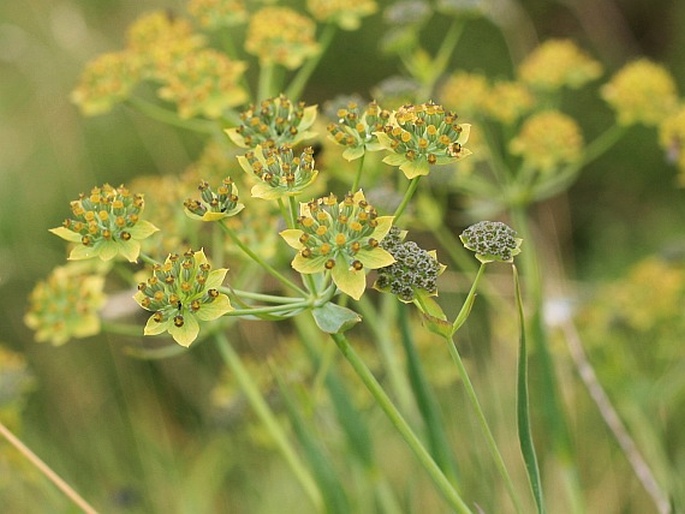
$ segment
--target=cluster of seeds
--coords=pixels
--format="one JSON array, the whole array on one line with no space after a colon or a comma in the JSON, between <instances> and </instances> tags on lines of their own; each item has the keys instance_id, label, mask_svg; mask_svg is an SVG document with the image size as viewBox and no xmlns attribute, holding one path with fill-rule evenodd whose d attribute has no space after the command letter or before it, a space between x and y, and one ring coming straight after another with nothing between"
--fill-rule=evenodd
<instances>
[{"instance_id":1,"label":"cluster of seeds","mask_svg":"<svg viewBox=\"0 0 685 514\"><path fill-rule=\"evenodd\" d=\"M306 147L299 156L295 155L291 145L285 144L277 147L261 148L249 152L238 158L241 165L245 171L254 175L262 182L252 189L252 196L263 198L277 198L284 195L294 195L299 193L314 180L318 173L315 169L314 154L312 147Z\"/></svg>"},{"instance_id":2,"label":"cluster of seeds","mask_svg":"<svg viewBox=\"0 0 685 514\"><path fill-rule=\"evenodd\" d=\"M153 275L147 281L139 283L136 299L144 309L154 312L152 319L155 323L161 324L171 320L176 328L183 327L189 314L196 316L203 307L214 302L220 295L217 288L206 288L211 268L207 262L200 262L195 256L196 252L189 250L182 255L170 254L164 264L158 264L153 267Z\"/></svg>"},{"instance_id":3,"label":"cluster of seeds","mask_svg":"<svg viewBox=\"0 0 685 514\"><path fill-rule=\"evenodd\" d=\"M443 268L432 253L421 248L413 241L402 242L401 231L394 226L380 245L391 253L395 259L395 263L378 270L378 276L375 286L378 290L390 292L406 303L415 299L417 289L425 291L430 295L437 295L437 278Z\"/></svg>"},{"instance_id":4,"label":"cluster of seeds","mask_svg":"<svg viewBox=\"0 0 685 514\"><path fill-rule=\"evenodd\" d=\"M466 248L476 253L476 257L482 262L490 262L494 261L507 262L513 262L513 258L521 252L520 247L522 240L516 237L517 232L504 223L495 221L481 221L465 229L459 237Z\"/></svg>"},{"instance_id":5,"label":"cluster of seeds","mask_svg":"<svg viewBox=\"0 0 685 514\"><path fill-rule=\"evenodd\" d=\"M243 124L226 131L235 144L243 148L256 148L258 144L264 147L275 147L286 143L294 144L312 135L305 131L312 125L316 116L316 106L305 107L305 102L293 103L282 94L277 97L265 100L257 107L253 105L239 115Z\"/></svg>"},{"instance_id":6,"label":"cluster of seeds","mask_svg":"<svg viewBox=\"0 0 685 514\"><path fill-rule=\"evenodd\" d=\"M244 206L240 204L235 185L230 177L225 177L222 182L215 192L211 187L208 182L203 180L198 187L200 194L200 200L187 198L183 204L188 212L209 221L237 214Z\"/></svg>"}]
</instances>

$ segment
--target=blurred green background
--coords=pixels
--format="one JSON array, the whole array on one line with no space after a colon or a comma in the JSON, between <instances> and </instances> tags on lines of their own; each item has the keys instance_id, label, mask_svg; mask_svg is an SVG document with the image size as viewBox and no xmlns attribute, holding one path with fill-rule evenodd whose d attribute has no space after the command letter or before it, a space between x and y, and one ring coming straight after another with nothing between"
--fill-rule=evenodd
<instances>
[{"instance_id":1,"label":"blurred green background","mask_svg":"<svg viewBox=\"0 0 685 514\"><path fill-rule=\"evenodd\" d=\"M84 119L67 98L86 62L104 52L122 48L125 29L141 12L161 8L184 12L183 1L31 0L0 3L0 307L0 346L25 355L33 382L17 408L22 416L15 424L23 440L87 497L97 499L105 512L250 512L250 501L224 499L225 503L212 503L206 488L221 489L221 480L214 476L217 455L230 455L223 464L233 484L246 484L245 496L263 495L236 462L250 462L254 470L260 470L259 452L240 453L245 434L226 431L225 437L207 436L212 385L220 371L211 350L203 348L177 359L151 363L127 358L117 340L100 337L70 343L60 348L36 344L22 321L30 289L66 258L63 242L47 232L67 215L68 201L97 184L126 182L140 174L177 174L196 158L200 146L195 136L159 124L122 107L105 116ZM677 184L676 173L656 144L655 130L635 127L619 145L585 170L570 192L539 207L542 216L556 216L565 270L585 291L622 276L644 256L685 247L685 197ZM571 37L613 71L632 58L643 55L667 65L685 93L685 2L630 0L514 0L500 3L512 9L503 33L488 20L474 19L466 29L453 62L454 68L482 69L492 76L511 76L508 45L514 58L523 56L537 41L552 37ZM325 64L316 73L304 97L312 103L355 91L366 96L370 88L398 68L396 62L378 54L377 43L382 24L377 14L357 33L339 35ZM16 457L0 458L0 509L4 512L69 512L73 510L54 489ZM600 100L581 90L574 99L580 123L588 133L596 133L610 112ZM283 511L298 504L297 492L277 492ZM597 416L586 402L575 405L593 419ZM178 503L173 491L183 491L187 504ZM8 446L0 441L0 454L10 454ZM192 468L195 483L183 479ZM624 467L615 456L608 466ZM230 429L232 421L214 420ZM682 412L683 392L677 396ZM551 512L567 512L556 505ZM431 35L439 39L439 26Z\"/></svg>"}]
</instances>

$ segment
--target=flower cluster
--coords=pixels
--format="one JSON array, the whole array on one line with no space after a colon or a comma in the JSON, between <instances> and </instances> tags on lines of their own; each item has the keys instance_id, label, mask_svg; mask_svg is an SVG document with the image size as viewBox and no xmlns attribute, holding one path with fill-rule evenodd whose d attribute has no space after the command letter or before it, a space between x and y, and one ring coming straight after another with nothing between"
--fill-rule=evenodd
<instances>
[{"instance_id":1,"label":"flower cluster","mask_svg":"<svg viewBox=\"0 0 685 514\"><path fill-rule=\"evenodd\" d=\"M553 39L545 42L528 55L518 68L518 75L522 82L537 90L546 91L553 91L563 87L579 88L588 82L598 78L602 73L601 64L590 57L578 47L573 41L565 39Z\"/></svg>"},{"instance_id":2,"label":"flower cluster","mask_svg":"<svg viewBox=\"0 0 685 514\"><path fill-rule=\"evenodd\" d=\"M202 49L195 52L189 53L173 61L163 76L164 86L159 89L158 93L159 97L177 104L180 118L189 118L200 114L212 119L219 118L226 109L243 104L247 99L247 92L238 84L247 66L244 62L231 60L224 54L212 49Z\"/></svg>"},{"instance_id":3,"label":"flower cluster","mask_svg":"<svg viewBox=\"0 0 685 514\"><path fill-rule=\"evenodd\" d=\"M427 251L421 248L413 241L402 242L401 231L396 227L392 227L391 231L381 244L395 259L394 263L378 270L378 277L374 286L378 290L396 295L402 302L409 303L415 299L418 291L424 291L430 296L437 295L437 278L445 267L438 262L435 251Z\"/></svg>"},{"instance_id":4,"label":"flower cluster","mask_svg":"<svg viewBox=\"0 0 685 514\"><path fill-rule=\"evenodd\" d=\"M72 92L70 98L72 102L79 106L83 114L87 116L92 116L105 113L111 110L114 105L128 98L132 91L142 78L142 68L140 60L136 59L128 52L112 52L101 55L87 65L76 88Z\"/></svg>"},{"instance_id":5,"label":"flower cluster","mask_svg":"<svg viewBox=\"0 0 685 514\"><path fill-rule=\"evenodd\" d=\"M535 104L535 98L524 84L514 81L498 81L492 85L484 99L482 106L486 114L492 119L507 125L512 125L531 110Z\"/></svg>"},{"instance_id":6,"label":"flower cluster","mask_svg":"<svg viewBox=\"0 0 685 514\"><path fill-rule=\"evenodd\" d=\"M305 106L304 102L293 103L282 94L277 97L265 100L257 107L252 105L240 114L242 125L225 130L227 135L238 147L254 149L259 145L263 147L272 147L287 144L294 145L303 140L313 137L315 133L307 131L315 121L317 113L317 105Z\"/></svg>"},{"instance_id":7,"label":"flower cluster","mask_svg":"<svg viewBox=\"0 0 685 514\"><path fill-rule=\"evenodd\" d=\"M248 14L243 0L189 0L188 5L188 11L198 22L200 26L210 29L217 29L223 27L230 27L238 25L245 22L248 18Z\"/></svg>"},{"instance_id":8,"label":"flower cluster","mask_svg":"<svg viewBox=\"0 0 685 514\"><path fill-rule=\"evenodd\" d=\"M478 115L490 93L488 80L483 74L458 71L449 76L445 81L440 88L439 95L445 105L450 108L459 110L460 113L470 116Z\"/></svg>"},{"instance_id":9,"label":"flower cluster","mask_svg":"<svg viewBox=\"0 0 685 514\"><path fill-rule=\"evenodd\" d=\"M62 226L49 230L54 234L77 245L69 255L69 260L80 260L98 257L104 261L110 260L119 255L134 263L137 259L141 248L140 241L148 237L158 230L155 226L140 217L144 207L143 195L133 195L123 185L117 188L106 185L93 188L89 195L81 194L77 200L71 202L72 218L65 219Z\"/></svg>"},{"instance_id":10,"label":"flower cluster","mask_svg":"<svg viewBox=\"0 0 685 514\"><path fill-rule=\"evenodd\" d=\"M667 69L646 59L640 59L626 65L614 75L608 83L604 85L601 91L602 96L616 112L620 125L628 125L640 123L650 126L657 125L677 107L678 101L675 81Z\"/></svg>"},{"instance_id":11,"label":"flower cluster","mask_svg":"<svg viewBox=\"0 0 685 514\"><path fill-rule=\"evenodd\" d=\"M357 102L351 102L344 108L338 109L337 113L338 121L329 123L327 127L330 138L336 143L346 147L343 153L344 158L351 161L360 157L367 151L373 151L383 149L377 139L376 132L382 131L391 116L388 111L379 107L377 103L373 100L361 113Z\"/></svg>"},{"instance_id":12,"label":"flower cluster","mask_svg":"<svg viewBox=\"0 0 685 514\"><path fill-rule=\"evenodd\" d=\"M294 196L302 192L307 186L311 184L318 174L314 167L315 166L312 147L306 147L298 157L294 155L291 145L285 144L274 148L263 148L259 146L253 151L249 151L243 156L238 157L240 165L249 175L255 176L261 181L252 188L251 193L253 197L268 199L276 199L286 196Z\"/></svg>"},{"instance_id":13,"label":"flower cluster","mask_svg":"<svg viewBox=\"0 0 685 514\"><path fill-rule=\"evenodd\" d=\"M447 111L440 105L430 102L422 104L408 104L401 107L391 115L390 123L377 133L379 144L393 153L382 160L387 164L399 167L408 179L428 174L431 165L442 165L455 162L471 154L470 150L462 147L468 140L470 125L457 123L457 114Z\"/></svg>"},{"instance_id":14,"label":"flower cluster","mask_svg":"<svg viewBox=\"0 0 685 514\"><path fill-rule=\"evenodd\" d=\"M378 216L377 212L366 200L362 192L348 193L340 203L334 194L301 205L300 215L297 221L299 229L289 229L282 231L281 235L289 246L299 250L292 262L292 267L297 271L304 274L311 274L330 270L333 281L340 290L355 299L360 299L366 287L365 270L375 269L390 265L395 261L392 255L381 247L380 243L391 228L393 218L389 216Z\"/></svg>"},{"instance_id":15,"label":"flower cluster","mask_svg":"<svg viewBox=\"0 0 685 514\"><path fill-rule=\"evenodd\" d=\"M261 65L266 66L278 64L290 69L299 68L306 59L318 53L319 47L315 40L316 25L314 21L286 7L265 7L252 15L248 27L245 43L245 48L247 52L258 57Z\"/></svg>"},{"instance_id":16,"label":"flower cluster","mask_svg":"<svg viewBox=\"0 0 685 514\"><path fill-rule=\"evenodd\" d=\"M192 218L204 221L214 221L235 215L243 209L244 205L239 202L237 190L231 178L227 177L222 182L216 192L210 187L209 183L203 180L198 187L200 194L200 200L187 198L183 204L187 214Z\"/></svg>"},{"instance_id":17,"label":"flower cluster","mask_svg":"<svg viewBox=\"0 0 685 514\"><path fill-rule=\"evenodd\" d=\"M92 270L85 269L82 263L72 264L55 268L47 279L38 283L30 294L29 307L24 319L27 326L36 332L35 339L39 342L48 341L55 345L62 345L72 338L83 338L97 334L100 330L100 320L97 312L104 306L106 298L103 292L105 281L104 275L92 274Z\"/></svg>"},{"instance_id":18,"label":"flower cluster","mask_svg":"<svg viewBox=\"0 0 685 514\"><path fill-rule=\"evenodd\" d=\"M361 23L360 19L376 12L377 8L375 0L307 0L307 8L311 12L315 19L326 23L331 22L335 23L345 30L357 30Z\"/></svg>"},{"instance_id":19,"label":"flower cluster","mask_svg":"<svg viewBox=\"0 0 685 514\"><path fill-rule=\"evenodd\" d=\"M583 138L580 128L574 119L556 110L551 110L535 114L525 120L518 135L510 141L510 151L515 155L521 155L526 166L544 173L552 172L561 165L578 161L582 157L583 143Z\"/></svg>"},{"instance_id":20,"label":"flower cluster","mask_svg":"<svg viewBox=\"0 0 685 514\"><path fill-rule=\"evenodd\" d=\"M167 332L181 345L187 347L197 338L199 331L199 321L208 321L215 320L233 309L227 295L218 292L228 270L224 269L212 270L203 250L195 251L189 250L182 255L170 254L163 264L158 264L153 267L153 275L146 281L140 283L134 298L141 307L154 313L148 320L144 329L144 335L156 335Z\"/></svg>"},{"instance_id":21,"label":"flower cluster","mask_svg":"<svg viewBox=\"0 0 685 514\"><path fill-rule=\"evenodd\" d=\"M504 223L495 221L481 221L469 227L462 232L459 237L465 247L470 250L475 252L477 258L480 262L485 263L497 261L509 263L513 262L513 258L521 252L520 246L523 240L517 237L517 232Z\"/></svg>"}]
</instances>

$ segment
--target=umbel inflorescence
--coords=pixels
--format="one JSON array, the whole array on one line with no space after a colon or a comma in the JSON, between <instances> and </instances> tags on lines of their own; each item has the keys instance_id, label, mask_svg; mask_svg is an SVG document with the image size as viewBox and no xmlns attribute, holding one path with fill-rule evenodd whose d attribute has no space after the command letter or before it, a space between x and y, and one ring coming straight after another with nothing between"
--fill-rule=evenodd
<instances>
[{"instance_id":1,"label":"umbel inflorescence","mask_svg":"<svg viewBox=\"0 0 685 514\"><path fill-rule=\"evenodd\" d=\"M196 339L199 332L199 321L212 321L232 310L228 296L218 291L228 270L224 269L212 270L203 250L197 251L189 250L182 255L170 254L163 264L153 265L152 276L138 285L138 291L133 298L141 307L154 313L148 320L144 330L145 335L156 335L167 331L180 345L187 346Z\"/></svg>"},{"instance_id":2,"label":"umbel inflorescence","mask_svg":"<svg viewBox=\"0 0 685 514\"><path fill-rule=\"evenodd\" d=\"M81 194L78 199L71 202L72 218L65 219L62 226L49 231L66 240L76 244L69 256L69 260L81 260L97 256L104 260L110 260L119 255L132 262L136 261L140 252L140 242L158 230L155 226L140 217L144 207L143 195L133 194L123 186L116 188L106 184L104 186L93 188L89 194Z\"/></svg>"}]
</instances>

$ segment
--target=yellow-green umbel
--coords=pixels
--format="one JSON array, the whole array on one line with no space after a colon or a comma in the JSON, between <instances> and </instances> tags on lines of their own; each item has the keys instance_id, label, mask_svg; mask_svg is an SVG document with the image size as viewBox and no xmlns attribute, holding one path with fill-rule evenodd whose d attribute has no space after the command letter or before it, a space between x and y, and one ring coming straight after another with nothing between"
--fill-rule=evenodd
<instances>
[{"instance_id":1,"label":"yellow-green umbel","mask_svg":"<svg viewBox=\"0 0 685 514\"><path fill-rule=\"evenodd\" d=\"M203 250L195 251L189 250L182 255L170 254L164 262L153 267L153 275L145 282L140 283L134 298L141 307L154 313L147 321L144 330L144 335L156 335L168 332L179 345L187 347L197 338L200 329L199 322L215 320L233 309L227 295L218 291L228 270L224 269L212 270Z\"/></svg>"},{"instance_id":2,"label":"yellow-green umbel","mask_svg":"<svg viewBox=\"0 0 685 514\"><path fill-rule=\"evenodd\" d=\"M27 326L35 331L35 337L38 342L48 341L55 345L62 345L72 338L82 338L98 334L101 326L98 312L104 305L106 297L103 292L105 281L104 275L94 273L83 261L55 268L47 279L38 283L30 294L29 307L24 319Z\"/></svg>"},{"instance_id":3,"label":"yellow-green umbel","mask_svg":"<svg viewBox=\"0 0 685 514\"><path fill-rule=\"evenodd\" d=\"M304 102L292 103L284 94L277 97L265 100L258 106L251 105L248 109L240 114L242 124L237 127L230 128L225 131L231 140L239 147L253 149L260 145L264 147L272 147L287 144L294 145L304 140L314 137L315 133L307 130L313 125L317 115L317 105L306 106Z\"/></svg>"},{"instance_id":4,"label":"yellow-green umbel","mask_svg":"<svg viewBox=\"0 0 685 514\"><path fill-rule=\"evenodd\" d=\"M378 216L377 212L366 200L361 190L353 194L349 192L340 203L334 194L301 205L298 221L299 229L289 229L282 231L281 235L290 246L299 251L292 263L292 267L300 273L307 274L329 271L333 281L342 292L358 300L362 295L366 287L366 270L377 269L392 264L395 260L392 255L381 247L380 243L392 226L393 216Z\"/></svg>"},{"instance_id":5,"label":"yellow-green umbel","mask_svg":"<svg viewBox=\"0 0 685 514\"><path fill-rule=\"evenodd\" d=\"M470 124L457 124L457 115L432 102L417 105L407 104L392 113L389 124L385 125L383 130L375 133L380 144L392 153L384 158L383 162L392 166L398 166L408 179L428 174L431 166L453 163L471 154L471 151L462 146L469 140Z\"/></svg>"},{"instance_id":6,"label":"yellow-green umbel","mask_svg":"<svg viewBox=\"0 0 685 514\"><path fill-rule=\"evenodd\" d=\"M367 151L375 151L382 150L383 146L379 143L375 133L383 130L383 126L387 123L390 117L390 112L382 108L373 100L362 112L356 102L351 102L344 108L339 109L336 113L338 117L337 122L331 122L327 127L329 138L339 145L346 147L342 155L349 161L359 158Z\"/></svg>"},{"instance_id":7,"label":"yellow-green umbel","mask_svg":"<svg viewBox=\"0 0 685 514\"><path fill-rule=\"evenodd\" d=\"M244 208L243 204L239 203L238 192L236 187L230 177L225 177L215 193L209 183L203 180L198 187L200 194L200 200L187 198L184 203L185 212L191 218L207 222L220 220L237 214Z\"/></svg>"},{"instance_id":8,"label":"yellow-green umbel","mask_svg":"<svg viewBox=\"0 0 685 514\"><path fill-rule=\"evenodd\" d=\"M120 255L131 262L135 262L139 256L141 247L140 241L148 237L159 229L140 217L144 207L143 195L132 194L123 185L115 188L106 183L104 186L93 188L89 195L81 194L77 200L71 202L71 209L74 217L66 219L61 227L51 229L50 232L66 240L76 244L69 256L69 260L80 260L98 257L105 262Z\"/></svg>"},{"instance_id":9,"label":"yellow-green umbel","mask_svg":"<svg viewBox=\"0 0 685 514\"><path fill-rule=\"evenodd\" d=\"M259 182L250 190L253 197L265 199L277 199L287 196L294 196L299 194L314 181L319 172L314 169L313 147L306 147L299 156L294 155L291 145L285 144L275 148L263 148L259 146L253 151L248 152L243 156L238 156L238 161L245 172L254 177L258 178Z\"/></svg>"}]
</instances>

